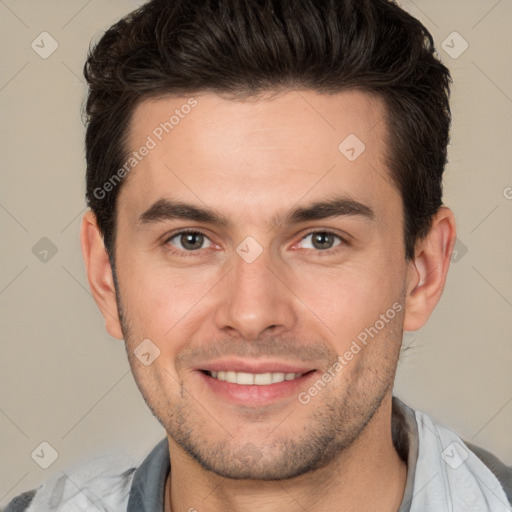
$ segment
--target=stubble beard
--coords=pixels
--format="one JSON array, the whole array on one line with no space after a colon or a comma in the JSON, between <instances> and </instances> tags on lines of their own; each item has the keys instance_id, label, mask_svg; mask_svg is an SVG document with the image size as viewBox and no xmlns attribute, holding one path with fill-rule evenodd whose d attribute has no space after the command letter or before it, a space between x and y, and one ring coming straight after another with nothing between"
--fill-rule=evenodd
<instances>
[{"instance_id":1,"label":"stubble beard","mask_svg":"<svg viewBox=\"0 0 512 512\"><path fill-rule=\"evenodd\" d=\"M165 396L159 384L165 383L140 372L140 363L132 353L137 341L131 337L130 321L125 315L117 289L118 309L125 341L126 351L135 380L147 405L176 445L206 470L225 478L270 481L286 480L316 471L326 466L352 445L372 419L393 385L399 349L390 357L380 359L378 370L372 366L362 367L352 375L342 393L334 394L328 385L310 404L302 405L297 401L297 407L311 407L307 422L298 430L293 421L293 410L275 431L262 440L253 442L237 438L221 427L223 417L211 418L180 382L180 390L171 397ZM401 335L400 318L396 318L396 326L391 326L390 341ZM262 412L252 411L255 416L262 416ZM212 430L220 434L212 438Z\"/></svg>"}]
</instances>

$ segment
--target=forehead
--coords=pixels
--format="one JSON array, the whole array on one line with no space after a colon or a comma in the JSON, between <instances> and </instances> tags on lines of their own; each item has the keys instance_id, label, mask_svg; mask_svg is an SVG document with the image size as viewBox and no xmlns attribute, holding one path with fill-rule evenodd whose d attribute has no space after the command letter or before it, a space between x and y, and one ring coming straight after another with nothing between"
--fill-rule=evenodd
<instances>
[{"instance_id":1,"label":"forehead","mask_svg":"<svg viewBox=\"0 0 512 512\"><path fill-rule=\"evenodd\" d=\"M372 203L376 211L400 200L397 190L391 183L385 161L387 155L385 111L382 101L375 96L357 91L329 94L323 94L311 91L288 91L277 94L242 100L227 99L213 93L146 100L137 107L131 120L128 141L128 152L138 152L137 163L129 173L119 197L119 214L125 201L130 206L123 214L133 217L161 198L171 198L212 208L228 217L243 209L245 222L258 222L264 214L271 217L302 201L309 202L324 195L343 194L361 202Z\"/></svg>"}]
</instances>

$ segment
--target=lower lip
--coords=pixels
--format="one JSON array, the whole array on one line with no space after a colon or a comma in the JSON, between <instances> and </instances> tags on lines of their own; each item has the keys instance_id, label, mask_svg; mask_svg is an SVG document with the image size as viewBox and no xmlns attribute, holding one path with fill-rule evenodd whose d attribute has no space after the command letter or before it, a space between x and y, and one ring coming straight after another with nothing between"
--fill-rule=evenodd
<instances>
[{"instance_id":1,"label":"lower lip","mask_svg":"<svg viewBox=\"0 0 512 512\"><path fill-rule=\"evenodd\" d=\"M225 381L219 380L199 371L199 375L210 389L217 395L237 405L254 406L266 405L298 394L307 388L307 383L317 372L311 371L295 379L267 385L241 385Z\"/></svg>"}]
</instances>

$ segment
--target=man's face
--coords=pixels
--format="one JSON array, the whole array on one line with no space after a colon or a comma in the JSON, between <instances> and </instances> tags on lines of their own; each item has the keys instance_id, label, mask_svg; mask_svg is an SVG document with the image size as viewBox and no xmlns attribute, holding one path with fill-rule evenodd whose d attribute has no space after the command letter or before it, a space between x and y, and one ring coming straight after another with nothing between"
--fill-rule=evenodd
<instances>
[{"instance_id":1,"label":"man's face","mask_svg":"<svg viewBox=\"0 0 512 512\"><path fill-rule=\"evenodd\" d=\"M135 110L128 144L131 151L155 143L124 182L118 199L116 261L118 288L127 351L134 376L147 403L168 433L171 452L183 449L206 468L231 478L287 479L326 464L365 430L384 398L390 396L401 341L408 266L404 256L402 201L384 164L386 127L379 99L356 91L329 95L305 91L284 93L259 100L234 101L213 94L195 95L196 104L187 97L145 101ZM320 209L301 215L290 215L292 211L339 198L337 213ZM214 213L226 222L191 215L187 208L175 209L168 203L181 203ZM178 109L180 118L167 133L161 127ZM133 352L145 341L142 362Z\"/></svg>"}]
</instances>

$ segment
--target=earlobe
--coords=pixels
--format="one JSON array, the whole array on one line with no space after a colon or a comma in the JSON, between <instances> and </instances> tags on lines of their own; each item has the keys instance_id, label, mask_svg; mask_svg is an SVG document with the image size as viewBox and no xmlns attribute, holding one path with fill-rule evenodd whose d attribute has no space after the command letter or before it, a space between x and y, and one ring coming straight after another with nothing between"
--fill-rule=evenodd
<instances>
[{"instance_id":1,"label":"earlobe","mask_svg":"<svg viewBox=\"0 0 512 512\"><path fill-rule=\"evenodd\" d=\"M110 264L107 252L104 245L103 238L98 227L95 215L92 211L88 211L82 219L81 232L80 236L82 249L89 285L94 298L105 320L106 328L110 335L118 339L123 339L123 335L119 318L116 299L116 293Z\"/></svg>"},{"instance_id":2,"label":"earlobe","mask_svg":"<svg viewBox=\"0 0 512 512\"><path fill-rule=\"evenodd\" d=\"M404 331L414 331L422 327L428 319L440 299L445 285L451 257L456 238L455 220L452 212L449 208L441 207L433 220L431 229L428 234L417 246L414 260L410 262L408 274L404 327Z\"/></svg>"}]
</instances>

